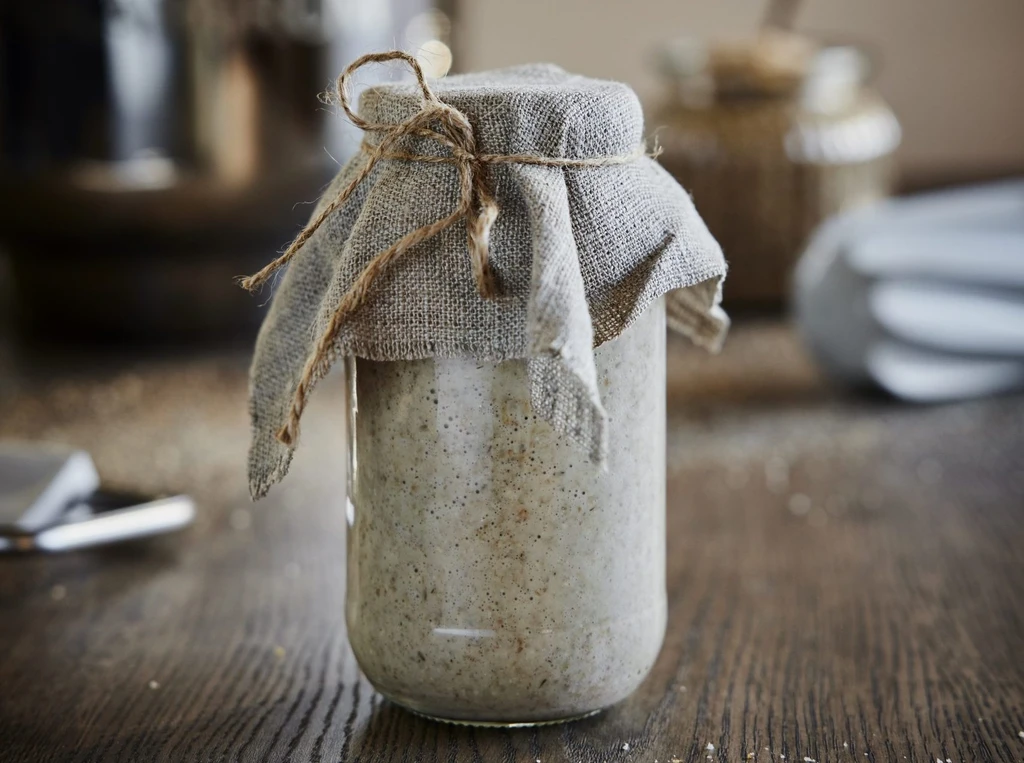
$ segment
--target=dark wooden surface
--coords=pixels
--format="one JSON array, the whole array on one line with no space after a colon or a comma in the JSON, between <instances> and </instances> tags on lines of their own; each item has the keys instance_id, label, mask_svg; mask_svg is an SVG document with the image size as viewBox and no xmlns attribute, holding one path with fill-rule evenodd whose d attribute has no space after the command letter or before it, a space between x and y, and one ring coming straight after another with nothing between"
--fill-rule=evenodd
<instances>
[{"instance_id":1,"label":"dark wooden surface","mask_svg":"<svg viewBox=\"0 0 1024 763\"><path fill-rule=\"evenodd\" d=\"M360 676L346 642L343 619L344 559L339 395L326 385L314 403L294 475L266 504L248 505L242 477L246 433L243 361L211 359L140 364L131 371L48 375L30 383L10 372L0 387L0 436L67 441L91 448L109 481L123 486L191 491L200 499L201 521L191 531L154 542L54 557L0 558L0 761L585 761L838 761L1023 761L1024 749L1024 402L1018 397L927 409L841 396L822 385L788 333L775 325L741 326L720 359L673 350L669 458L669 625L666 645L651 677L631 699L592 720L533 730L478 730L427 723L382 701Z\"/></svg>"}]
</instances>

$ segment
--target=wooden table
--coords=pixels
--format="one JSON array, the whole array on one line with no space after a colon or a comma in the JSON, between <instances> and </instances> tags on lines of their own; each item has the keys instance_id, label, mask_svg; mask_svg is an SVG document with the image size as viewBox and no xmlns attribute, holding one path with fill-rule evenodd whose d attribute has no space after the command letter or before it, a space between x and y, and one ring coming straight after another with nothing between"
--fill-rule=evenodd
<instances>
[{"instance_id":1,"label":"wooden table","mask_svg":"<svg viewBox=\"0 0 1024 763\"><path fill-rule=\"evenodd\" d=\"M673 347L669 457L669 627L665 647L651 677L631 699L589 721L532 730L479 730L428 723L387 704L362 680L347 645L343 620L344 558L339 394L326 385L311 408L294 474L267 502L250 506L244 492L244 360L204 359L148 361L117 372L8 377L0 387L0 436L58 440L90 447L111 483L156 490L190 490L200 501L201 519L190 532L152 542L62 556L0 558L0 761L587 761L955 761L1024 761L1024 406L1020 397L925 409L838 395L820 381L785 328L763 324L738 327L724 356L712 360Z\"/></svg>"}]
</instances>

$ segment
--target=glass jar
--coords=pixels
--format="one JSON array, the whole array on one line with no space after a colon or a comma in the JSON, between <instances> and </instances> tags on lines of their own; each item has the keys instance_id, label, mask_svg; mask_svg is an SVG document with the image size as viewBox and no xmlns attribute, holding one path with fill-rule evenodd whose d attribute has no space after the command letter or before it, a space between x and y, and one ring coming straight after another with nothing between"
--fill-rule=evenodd
<instances>
[{"instance_id":1,"label":"glass jar","mask_svg":"<svg viewBox=\"0 0 1024 763\"><path fill-rule=\"evenodd\" d=\"M566 720L594 713L626 697L644 680L660 651L666 623L665 554L665 304L661 298L617 338L595 349L599 386L609 420L609 450L606 470L590 462L585 450L563 439L531 410L525 361L490 362L437 358L389 363L349 358L346 365L350 401L347 620L351 645L366 677L387 698L418 713L443 720L484 725L524 725Z\"/></svg>"},{"instance_id":2,"label":"glass jar","mask_svg":"<svg viewBox=\"0 0 1024 763\"><path fill-rule=\"evenodd\" d=\"M819 46L808 38L775 34L730 49L709 47L697 41L682 40L665 49L660 62L670 88L650 123L663 129L657 132L663 151L659 161L692 195L696 207L730 262L728 304L778 307L788 294L791 271L810 234L827 217L880 200L890 194L894 179L894 153L900 142L900 125L882 97L866 84L869 69L866 56L855 46Z\"/></svg>"}]
</instances>

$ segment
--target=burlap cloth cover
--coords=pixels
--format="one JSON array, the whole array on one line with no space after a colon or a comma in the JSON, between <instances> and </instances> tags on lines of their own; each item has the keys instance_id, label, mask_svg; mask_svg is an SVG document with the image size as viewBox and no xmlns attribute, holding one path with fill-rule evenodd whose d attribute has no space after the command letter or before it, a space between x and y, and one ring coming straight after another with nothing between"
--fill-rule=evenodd
<instances>
[{"instance_id":1,"label":"burlap cloth cover","mask_svg":"<svg viewBox=\"0 0 1024 763\"><path fill-rule=\"evenodd\" d=\"M334 343L334 358L351 355L385 361L464 356L490 361L526 360L533 408L557 430L602 462L609 432L596 381L594 348L616 337L657 298L666 294L669 326L709 349L717 347L729 322L719 306L725 263L720 249L697 214L689 196L653 159L643 156L615 166L572 168L507 163L489 166L489 180L500 210L490 234L490 260L502 297L489 301L478 294L467 254L466 227L459 223L416 245L374 282L368 301L345 322ZM253 438L248 469L251 494L257 499L286 474L294 450L274 437L288 415L303 368L343 296L373 256L413 230L451 214L459 199L458 171L450 164L385 158L291 259L258 337L250 380ZM446 78L430 83L438 98L469 117L481 153L581 158L634 154L643 139L643 116L637 97L627 85L570 75L554 65L532 65ZM359 115L371 122L397 124L421 110L421 93L414 82L370 88L360 99ZM366 150L344 166L324 195L313 217L365 166ZM401 146L410 153L439 156L450 150L425 137L406 137Z\"/></svg>"}]
</instances>

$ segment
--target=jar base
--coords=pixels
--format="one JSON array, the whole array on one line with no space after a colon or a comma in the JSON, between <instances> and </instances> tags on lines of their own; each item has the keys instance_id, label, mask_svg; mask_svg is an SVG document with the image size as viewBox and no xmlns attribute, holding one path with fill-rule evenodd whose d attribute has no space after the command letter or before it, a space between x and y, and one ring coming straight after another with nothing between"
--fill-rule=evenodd
<instances>
[{"instance_id":1,"label":"jar base","mask_svg":"<svg viewBox=\"0 0 1024 763\"><path fill-rule=\"evenodd\" d=\"M526 721L497 721L458 719L447 718L420 711L390 699L388 700L400 708L427 720L453 725L471 727L505 729L526 728L557 725L576 721L592 717L602 712L601 708L562 718L546 720Z\"/></svg>"}]
</instances>

